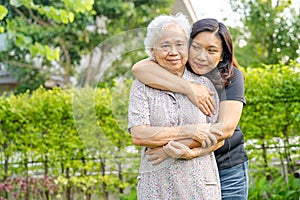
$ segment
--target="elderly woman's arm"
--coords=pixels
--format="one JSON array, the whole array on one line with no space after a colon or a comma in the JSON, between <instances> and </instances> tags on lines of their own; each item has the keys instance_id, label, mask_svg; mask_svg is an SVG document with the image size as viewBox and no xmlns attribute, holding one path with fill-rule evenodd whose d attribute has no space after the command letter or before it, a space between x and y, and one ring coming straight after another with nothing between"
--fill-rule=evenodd
<instances>
[{"instance_id":1,"label":"elderly woman's arm","mask_svg":"<svg viewBox=\"0 0 300 200\"><path fill-rule=\"evenodd\" d=\"M181 143L188 146L192 148L202 146L201 142L202 143L205 141L213 145L217 142L216 135L220 136L223 133L215 129L210 127L210 124L202 123L197 124L189 124L180 126L170 127L154 127L147 125L135 126L130 128L131 135L133 144L141 146L145 146L151 148L160 147L167 144L171 140L182 142Z\"/></svg>"},{"instance_id":2,"label":"elderly woman's arm","mask_svg":"<svg viewBox=\"0 0 300 200\"><path fill-rule=\"evenodd\" d=\"M214 108L214 103L211 97L214 93L207 88L205 86L189 82L169 72L161 67L155 62L149 59L145 59L140 61L133 66L132 71L136 78L142 82L152 87L159 89L171 91L181 93L187 95L192 102L206 115L212 115Z\"/></svg>"}]
</instances>

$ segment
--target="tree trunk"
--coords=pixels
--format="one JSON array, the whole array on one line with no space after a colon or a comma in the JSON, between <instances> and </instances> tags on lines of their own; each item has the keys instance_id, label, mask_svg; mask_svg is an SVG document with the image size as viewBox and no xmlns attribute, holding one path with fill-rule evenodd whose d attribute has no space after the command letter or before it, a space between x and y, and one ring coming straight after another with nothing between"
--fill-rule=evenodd
<instances>
[{"instance_id":1,"label":"tree trunk","mask_svg":"<svg viewBox=\"0 0 300 200\"><path fill-rule=\"evenodd\" d=\"M121 183L123 183L122 168L121 162L118 160L118 177ZM119 193L122 194L123 194L124 190L123 192L123 188L119 187ZM118 149L119 155L122 155L120 153L121 149L119 146Z\"/></svg>"},{"instance_id":2,"label":"tree trunk","mask_svg":"<svg viewBox=\"0 0 300 200\"><path fill-rule=\"evenodd\" d=\"M107 186L105 182L103 182L102 185L103 196L103 200L108 200L108 197ZM105 160L104 160L101 158L100 157L101 170L103 178L105 175L105 171L106 173L105 168Z\"/></svg>"},{"instance_id":3,"label":"tree trunk","mask_svg":"<svg viewBox=\"0 0 300 200\"><path fill-rule=\"evenodd\" d=\"M71 186L69 184L70 176L69 171L69 167L67 167L66 170L66 178L68 179L68 183L66 191L66 199L68 200L72 200L71 197Z\"/></svg>"},{"instance_id":4,"label":"tree trunk","mask_svg":"<svg viewBox=\"0 0 300 200\"><path fill-rule=\"evenodd\" d=\"M266 142L263 142L262 147L262 155L264 163L264 169L266 176L267 180L270 180L271 179L271 175L267 172L269 171L268 168L267 152L267 149L265 143Z\"/></svg>"},{"instance_id":5,"label":"tree trunk","mask_svg":"<svg viewBox=\"0 0 300 200\"><path fill-rule=\"evenodd\" d=\"M291 158L290 147L288 131L288 125L286 125L283 130L284 138L284 145L285 157L287 164L288 173L291 174L289 173L294 173L295 169L293 164L291 163L292 159Z\"/></svg>"},{"instance_id":6,"label":"tree trunk","mask_svg":"<svg viewBox=\"0 0 300 200\"><path fill-rule=\"evenodd\" d=\"M49 169L48 164L48 157L46 154L44 164L44 177L45 179L48 175L48 169L49 171L48 167ZM48 188L45 188L45 194L46 200L49 200L50 199L49 192Z\"/></svg>"}]
</instances>

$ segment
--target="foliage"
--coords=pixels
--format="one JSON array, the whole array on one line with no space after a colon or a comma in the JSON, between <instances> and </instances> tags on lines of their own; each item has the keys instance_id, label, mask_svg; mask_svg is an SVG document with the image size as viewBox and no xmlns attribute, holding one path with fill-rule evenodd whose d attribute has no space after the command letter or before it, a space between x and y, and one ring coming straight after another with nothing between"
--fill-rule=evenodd
<instances>
[{"instance_id":1,"label":"foliage","mask_svg":"<svg viewBox=\"0 0 300 200\"><path fill-rule=\"evenodd\" d=\"M291 5L291 0L280 0L276 1L270 0L236 0L234 1L228 1L235 12L239 13L241 17L242 27L232 28L232 33L235 43L235 53L241 65L255 67L261 63L270 64L275 64L281 62L287 63L291 60L296 60L299 56L299 45L300 17L299 10L295 10Z\"/></svg>"},{"instance_id":2,"label":"foliage","mask_svg":"<svg viewBox=\"0 0 300 200\"><path fill-rule=\"evenodd\" d=\"M249 191L249 195L248 199L251 200L261 199L262 200L268 199L273 200L278 200L299 199L300 195L300 179L295 179L292 174L288 177L288 181L286 181L283 177L279 177L274 180L275 181L270 181L265 177L261 177L260 179L256 179L250 186Z\"/></svg>"},{"instance_id":3,"label":"foliage","mask_svg":"<svg viewBox=\"0 0 300 200\"><path fill-rule=\"evenodd\" d=\"M137 197L136 190L132 188L131 189L129 194L125 194L121 196L121 200L137 200Z\"/></svg>"},{"instance_id":4,"label":"foliage","mask_svg":"<svg viewBox=\"0 0 300 200\"><path fill-rule=\"evenodd\" d=\"M138 163L137 151L132 148L130 137L125 126L126 121L116 121L117 116L121 118L127 111L127 92L124 88L124 94L119 93L114 95L123 96L116 101L112 101L113 92L107 88L93 89L88 87L80 89L65 89L55 88L51 91L40 88L32 93L27 92L23 94L0 97L0 157L1 161L0 170L1 187L0 195L7 198L11 195L19 195L19 199L29 199L34 196L38 199L42 199L41 195L50 198L55 198L70 199L75 191L86 199L94 195L105 198L109 193L122 194L124 189L135 185L135 180ZM45 179L40 177L49 177L49 188L42 184ZM22 190L19 181L27 183ZM119 109L118 113L114 113L112 107ZM38 191L33 194L33 188ZM36 180L33 184L31 180Z\"/></svg>"},{"instance_id":5,"label":"foliage","mask_svg":"<svg viewBox=\"0 0 300 200\"><path fill-rule=\"evenodd\" d=\"M280 175L287 177L285 170L285 165L287 165L288 173L293 173L295 170L293 159L299 159L299 139L298 134L300 130L300 117L299 113L300 103L299 95L300 91L300 85L299 64L292 62L288 65L281 64L273 65L264 65L253 69L247 68L244 73L245 75L245 93L247 104L244 108L241 120L240 125L245 135L246 144L246 148L249 153L250 165L252 168L254 177L261 177L266 176L271 179ZM281 170L276 167L274 163L282 168ZM251 166L251 161L256 164Z\"/></svg>"},{"instance_id":6,"label":"foliage","mask_svg":"<svg viewBox=\"0 0 300 200\"><path fill-rule=\"evenodd\" d=\"M27 177L29 178L21 177L15 177L6 179L4 182L0 183L0 194L3 198L8 192L12 198L15 199L22 199L26 198L26 196L31 199L46 199L45 191L47 191L49 195L54 196L58 196L60 191L57 184L53 181L53 178L46 176L40 178L34 177Z\"/></svg>"},{"instance_id":7,"label":"foliage","mask_svg":"<svg viewBox=\"0 0 300 200\"><path fill-rule=\"evenodd\" d=\"M24 92L27 88L32 90L37 88L53 75L58 75L64 78L65 84L71 84L72 77L78 79L81 85L89 85L91 82L91 68L95 65L104 67L104 56L115 51L114 59L122 57L122 53L117 54L116 50L123 41L118 41L121 43L104 43L117 34L137 28L144 27L157 15L161 13L169 13L171 0L155 1L146 0L138 1L133 1L117 0L113 1L107 0L96 1L92 0L61 0L57 1L41 0L36 1L30 0L16 0L12 1L0 0L0 10L8 11L5 17L1 15L0 18L4 18L1 23L4 35L9 43L0 55L0 62L4 63L8 71L12 72L23 83L17 92ZM98 58L99 63L88 62L88 65L83 65L84 59L91 58L94 50L100 43L100 54L95 54ZM127 38L127 43L133 39ZM113 60L107 64L112 64Z\"/></svg>"},{"instance_id":8,"label":"foliage","mask_svg":"<svg viewBox=\"0 0 300 200\"><path fill-rule=\"evenodd\" d=\"M300 98L298 94L300 93L299 70L299 64L292 62L288 65L283 64L271 65L263 65L259 68L247 68L245 72L245 94L247 101L247 105L244 110L242 127L245 132L250 132L251 134L246 134L246 139L261 139L262 136L266 139L270 139L274 137L283 137L285 128L291 133L295 135L300 128L299 125L300 119L299 112ZM273 124L275 120L277 123Z\"/></svg>"},{"instance_id":9,"label":"foliage","mask_svg":"<svg viewBox=\"0 0 300 200\"><path fill-rule=\"evenodd\" d=\"M8 11L4 6L0 5L0 20L2 20L6 15ZM1 34L4 30L4 27L2 26L0 26L0 32Z\"/></svg>"}]
</instances>

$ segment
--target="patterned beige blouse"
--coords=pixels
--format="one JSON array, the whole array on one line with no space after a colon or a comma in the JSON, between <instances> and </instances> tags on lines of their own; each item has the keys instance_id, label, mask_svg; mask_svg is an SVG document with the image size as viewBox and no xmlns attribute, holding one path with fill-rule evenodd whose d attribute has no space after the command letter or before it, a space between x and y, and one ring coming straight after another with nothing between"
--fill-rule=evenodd
<instances>
[{"instance_id":1,"label":"patterned beige blouse","mask_svg":"<svg viewBox=\"0 0 300 200\"><path fill-rule=\"evenodd\" d=\"M213 152L203 157L197 157L190 160L185 160L169 158L157 165L153 165L148 159L148 155L145 154L147 147L142 148L137 190L138 199L161 200L173 199L184 200L199 200L203 199L208 200L214 200L221 199L220 185L217 166ZM141 125L160 126L166 127L177 126L188 124L194 124L202 122L211 123L216 122L218 113L215 113L212 117L208 117L201 112L185 95L151 88L145 85L136 79L131 88L130 97L130 101L128 113L128 128ZM187 80L205 85L217 94L213 85L206 77L196 75L186 70L182 77ZM217 110L219 110L219 100L217 95L214 95L214 100L217 105Z\"/></svg>"}]
</instances>

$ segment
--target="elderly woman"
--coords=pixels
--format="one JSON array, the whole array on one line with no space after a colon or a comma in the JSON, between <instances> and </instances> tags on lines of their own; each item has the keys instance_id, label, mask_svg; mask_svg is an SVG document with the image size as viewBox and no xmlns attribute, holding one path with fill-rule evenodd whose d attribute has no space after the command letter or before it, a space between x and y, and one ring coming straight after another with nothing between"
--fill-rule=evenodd
<instances>
[{"instance_id":1,"label":"elderly woman","mask_svg":"<svg viewBox=\"0 0 300 200\"><path fill-rule=\"evenodd\" d=\"M135 80L131 88L130 97L130 101L128 113L129 121L128 127L131 134L133 143L143 147L138 179L137 193L138 199L186 199L190 200L211 199L215 200L221 198L219 176L214 154L210 153L204 156L199 157L191 156L191 149L203 148L200 145L208 147L217 143L215 135L222 134L216 130L211 129L210 124L215 122L217 118L217 112L210 117L208 117L199 110L185 95L152 88L144 84L137 80ZM198 76L186 70L185 65L187 61L188 53L188 40L190 32L190 26L185 16L180 13L175 16L171 16L163 15L156 18L149 24L145 41L145 46L150 58L156 61L162 67L173 74L189 81L204 85L216 93L213 84L206 78L202 76ZM156 156L159 151L161 155L157 157L156 166L152 163L155 158L150 153L158 149L155 153ZM213 96L215 102L219 102L217 94ZM176 152L176 147L180 147L179 150L186 149L186 151Z\"/></svg>"}]
</instances>

